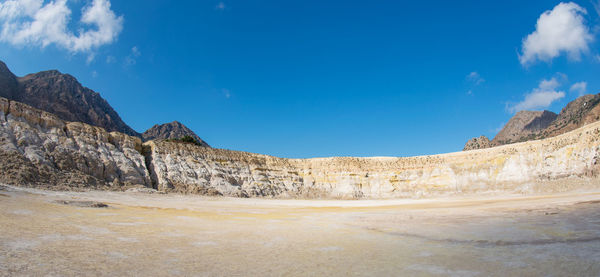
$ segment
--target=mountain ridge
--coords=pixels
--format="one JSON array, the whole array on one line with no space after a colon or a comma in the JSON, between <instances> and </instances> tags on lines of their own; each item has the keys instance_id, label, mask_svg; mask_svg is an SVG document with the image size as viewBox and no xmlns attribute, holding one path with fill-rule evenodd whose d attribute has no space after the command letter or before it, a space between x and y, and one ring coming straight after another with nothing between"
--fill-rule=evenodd
<instances>
[{"instance_id":1,"label":"mountain ridge","mask_svg":"<svg viewBox=\"0 0 600 277\"><path fill-rule=\"evenodd\" d=\"M571 131L593 122L600 120L600 94L590 94L581 96L570 102L557 114L547 110L541 111L518 111L491 141L487 137L483 136L468 140L463 149L463 151L488 148L503 145L552 137ZM480 143L486 140L490 141L489 143Z\"/></svg>"},{"instance_id":2,"label":"mountain ridge","mask_svg":"<svg viewBox=\"0 0 600 277\"><path fill-rule=\"evenodd\" d=\"M130 135L139 136L139 134L125 123L118 114L100 94L84 86L72 75L64 74L57 70L49 70L28 74L22 77L15 76L8 68L4 62L0 61L0 96L5 97L10 100L18 101L39 109L52 113L63 119L68 121L81 122L104 128L108 131L116 131Z\"/></svg>"}]
</instances>

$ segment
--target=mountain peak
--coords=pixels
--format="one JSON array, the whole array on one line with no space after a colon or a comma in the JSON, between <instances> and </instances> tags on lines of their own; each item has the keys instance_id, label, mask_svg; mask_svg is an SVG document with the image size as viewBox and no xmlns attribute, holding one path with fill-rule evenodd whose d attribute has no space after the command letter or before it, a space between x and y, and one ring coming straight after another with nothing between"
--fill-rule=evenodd
<instances>
[{"instance_id":1,"label":"mountain peak","mask_svg":"<svg viewBox=\"0 0 600 277\"><path fill-rule=\"evenodd\" d=\"M196 140L201 146L211 147L205 142L197 135L183 124L177 121L172 122L158 125L158 123L143 133L142 136L144 140L163 139L179 139L187 136L191 137Z\"/></svg>"},{"instance_id":2,"label":"mountain peak","mask_svg":"<svg viewBox=\"0 0 600 277\"><path fill-rule=\"evenodd\" d=\"M464 150L478 149L513 143L545 138L552 137L571 131L593 122L600 120L600 94L590 94L581 96L567 104L558 115L550 111L520 111L516 113L489 144L482 137L469 140L465 146Z\"/></svg>"},{"instance_id":3,"label":"mountain peak","mask_svg":"<svg viewBox=\"0 0 600 277\"><path fill-rule=\"evenodd\" d=\"M68 74L64 74L57 70L50 70L32 74L19 78L14 76L4 63L0 61L0 96L5 97L10 100L18 101L39 109L55 114L63 120L81 122L100 127L108 131L115 131L139 137L139 134L122 121L120 117L107 102L97 93L79 83L76 78Z\"/></svg>"},{"instance_id":4,"label":"mountain peak","mask_svg":"<svg viewBox=\"0 0 600 277\"><path fill-rule=\"evenodd\" d=\"M492 141L494 145L506 144L534 139L538 136L540 132L546 128L556 119L558 115L550 111L521 111L515 114L503 128L494 138Z\"/></svg>"}]
</instances>

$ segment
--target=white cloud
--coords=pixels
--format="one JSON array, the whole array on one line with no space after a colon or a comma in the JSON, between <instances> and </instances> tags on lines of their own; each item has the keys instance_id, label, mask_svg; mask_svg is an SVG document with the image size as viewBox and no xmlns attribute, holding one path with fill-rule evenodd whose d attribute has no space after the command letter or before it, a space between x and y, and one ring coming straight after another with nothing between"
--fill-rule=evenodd
<instances>
[{"instance_id":1,"label":"white cloud","mask_svg":"<svg viewBox=\"0 0 600 277\"><path fill-rule=\"evenodd\" d=\"M141 56L141 53L137 46L135 46L131 48L131 53L126 57L124 62L125 66L129 66L134 65L137 63L137 58Z\"/></svg>"},{"instance_id":2,"label":"white cloud","mask_svg":"<svg viewBox=\"0 0 600 277\"><path fill-rule=\"evenodd\" d=\"M474 85L478 85L486 81L480 76L481 75L477 72L472 72L466 76L467 81L468 81L474 84Z\"/></svg>"},{"instance_id":3,"label":"white cloud","mask_svg":"<svg viewBox=\"0 0 600 277\"><path fill-rule=\"evenodd\" d=\"M67 5L67 0L57 0L46 3L42 0L8 0L0 4L0 22L1 26L0 41L6 42L16 46L35 45L43 48L53 44L58 47L66 49L71 52L89 52L100 46L114 42L121 31L123 26L123 16L117 16L110 8L110 0L93 0L91 4L84 7L81 12L80 24L88 28L81 27L75 34L68 27L72 11Z\"/></svg>"},{"instance_id":4,"label":"white cloud","mask_svg":"<svg viewBox=\"0 0 600 277\"><path fill-rule=\"evenodd\" d=\"M114 63L116 62L116 58L113 56L110 55L106 57L106 63L109 64Z\"/></svg>"},{"instance_id":5,"label":"white cloud","mask_svg":"<svg viewBox=\"0 0 600 277\"><path fill-rule=\"evenodd\" d=\"M513 113L523 110L541 109L546 108L552 104L553 102L562 98L565 96L565 92L557 90L559 88L560 84L556 78L553 78L549 80L542 80L537 88L533 89L531 92L526 94L524 99L520 102L516 104L509 107L508 110Z\"/></svg>"},{"instance_id":6,"label":"white cloud","mask_svg":"<svg viewBox=\"0 0 600 277\"><path fill-rule=\"evenodd\" d=\"M218 10L222 11L226 9L226 6L224 2L219 2L215 7L216 10Z\"/></svg>"},{"instance_id":7,"label":"white cloud","mask_svg":"<svg viewBox=\"0 0 600 277\"><path fill-rule=\"evenodd\" d=\"M570 88L570 92L577 92L579 95L580 96L584 95L587 91L587 82L576 82L578 83L574 83Z\"/></svg>"},{"instance_id":8,"label":"white cloud","mask_svg":"<svg viewBox=\"0 0 600 277\"><path fill-rule=\"evenodd\" d=\"M589 51L589 45L592 41L593 37L589 29L585 24L583 15L587 14L587 10L572 2L567 3L561 3L556 6L550 11L546 11L538 18L536 26L536 30L525 38L522 43L522 52L519 56L520 64L526 65L539 60L548 62L565 52L571 60L580 60L581 54Z\"/></svg>"}]
</instances>

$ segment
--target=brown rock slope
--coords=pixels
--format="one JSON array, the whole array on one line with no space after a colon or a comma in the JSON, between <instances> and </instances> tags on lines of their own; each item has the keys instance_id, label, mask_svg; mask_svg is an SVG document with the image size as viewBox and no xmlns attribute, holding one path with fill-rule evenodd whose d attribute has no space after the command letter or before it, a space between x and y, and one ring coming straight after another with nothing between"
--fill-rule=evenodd
<instances>
[{"instance_id":1,"label":"brown rock slope","mask_svg":"<svg viewBox=\"0 0 600 277\"><path fill-rule=\"evenodd\" d=\"M600 120L600 94L595 95L585 95L578 98L568 104L558 115L549 111L521 111L514 115L510 120L488 145L482 137L469 140L462 151L477 149L481 149L508 144L552 137L574 130L583 126Z\"/></svg>"},{"instance_id":2,"label":"brown rock slope","mask_svg":"<svg viewBox=\"0 0 600 277\"><path fill-rule=\"evenodd\" d=\"M552 137L578 128L585 125L599 120L600 118L600 94L594 95L585 95L578 98L571 102L564 108L563 108L558 116L541 134L541 138Z\"/></svg>"},{"instance_id":3,"label":"brown rock slope","mask_svg":"<svg viewBox=\"0 0 600 277\"><path fill-rule=\"evenodd\" d=\"M107 102L97 93L83 86L72 76L67 74L63 74L55 70L45 71L34 74L30 74L20 78L15 76L1 60L0 63L0 96L12 100L27 104L36 108L55 114L63 120L81 122L104 128L106 131L116 131L130 135L139 136L139 134L122 121L120 117Z\"/></svg>"},{"instance_id":4,"label":"brown rock slope","mask_svg":"<svg viewBox=\"0 0 600 277\"><path fill-rule=\"evenodd\" d=\"M188 136L193 138L200 146L211 147L191 130L181 123L177 121L172 121L174 122L159 125L155 125L143 133L142 136L144 140L163 139L179 139Z\"/></svg>"},{"instance_id":5,"label":"brown rock slope","mask_svg":"<svg viewBox=\"0 0 600 277\"><path fill-rule=\"evenodd\" d=\"M545 129L557 118L557 114L549 111L520 111L512 117L499 133L495 136L492 142L492 145L501 145L531 140L538 138L541 132Z\"/></svg>"}]
</instances>

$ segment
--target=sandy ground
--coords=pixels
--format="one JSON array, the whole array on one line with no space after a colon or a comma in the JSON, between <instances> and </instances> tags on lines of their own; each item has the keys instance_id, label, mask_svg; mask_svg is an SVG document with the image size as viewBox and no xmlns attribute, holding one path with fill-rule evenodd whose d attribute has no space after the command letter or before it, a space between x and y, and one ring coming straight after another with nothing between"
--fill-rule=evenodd
<instances>
[{"instance_id":1,"label":"sandy ground","mask_svg":"<svg viewBox=\"0 0 600 277\"><path fill-rule=\"evenodd\" d=\"M243 199L114 192L53 192L7 187L0 188L0 276L245 276L366 276L600 276L600 191L527 197L517 196L415 200L377 200L355 201ZM65 200L70 201L91 200L109 204L107 208L79 207L58 202Z\"/></svg>"}]
</instances>

